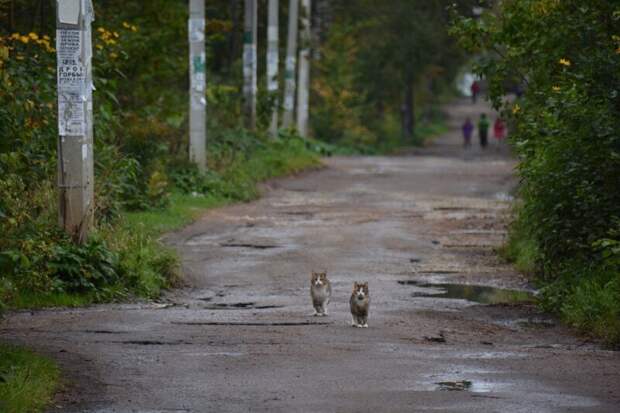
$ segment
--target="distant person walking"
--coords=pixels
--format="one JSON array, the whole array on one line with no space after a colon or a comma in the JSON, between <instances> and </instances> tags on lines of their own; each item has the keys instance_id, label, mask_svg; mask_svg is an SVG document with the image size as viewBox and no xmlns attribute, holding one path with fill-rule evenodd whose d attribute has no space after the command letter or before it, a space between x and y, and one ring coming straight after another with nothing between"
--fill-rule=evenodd
<instances>
[{"instance_id":1,"label":"distant person walking","mask_svg":"<svg viewBox=\"0 0 620 413\"><path fill-rule=\"evenodd\" d=\"M488 143L488 131L490 124L486 115L486 114L482 113L480 117L478 124L479 140L481 148L486 148Z\"/></svg>"},{"instance_id":2,"label":"distant person walking","mask_svg":"<svg viewBox=\"0 0 620 413\"><path fill-rule=\"evenodd\" d=\"M472 102L474 105L477 101L478 94L480 93L480 85L478 81L476 80L474 80L471 85L471 90Z\"/></svg>"},{"instance_id":3,"label":"distant person walking","mask_svg":"<svg viewBox=\"0 0 620 413\"><path fill-rule=\"evenodd\" d=\"M470 147L471 147L471 138L473 133L474 127L474 126L469 117L468 116L462 126L462 130L464 142L464 148L466 149Z\"/></svg>"},{"instance_id":4,"label":"distant person walking","mask_svg":"<svg viewBox=\"0 0 620 413\"><path fill-rule=\"evenodd\" d=\"M506 134L506 126L502 119L498 117L495 121L493 129L494 129L494 137L496 140L498 144L505 138Z\"/></svg>"}]
</instances>

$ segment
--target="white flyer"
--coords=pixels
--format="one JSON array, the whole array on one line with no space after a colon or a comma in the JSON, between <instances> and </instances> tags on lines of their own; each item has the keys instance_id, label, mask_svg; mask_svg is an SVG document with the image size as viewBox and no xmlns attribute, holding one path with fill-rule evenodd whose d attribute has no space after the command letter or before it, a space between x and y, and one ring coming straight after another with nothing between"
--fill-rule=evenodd
<instances>
[{"instance_id":1,"label":"white flyer","mask_svg":"<svg viewBox=\"0 0 620 413\"><path fill-rule=\"evenodd\" d=\"M86 68L81 58L81 51L83 39L83 31L75 29L58 29L57 34L57 69L58 91L58 126L60 135L84 135L86 130L85 104L90 93L86 84Z\"/></svg>"}]
</instances>

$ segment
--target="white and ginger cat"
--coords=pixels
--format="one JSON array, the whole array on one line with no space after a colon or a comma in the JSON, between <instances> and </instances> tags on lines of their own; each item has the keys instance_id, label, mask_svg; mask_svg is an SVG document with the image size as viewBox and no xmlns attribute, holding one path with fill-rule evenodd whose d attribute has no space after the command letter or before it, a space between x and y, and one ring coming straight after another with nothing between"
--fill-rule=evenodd
<instances>
[{"instance_id":1,"label":"white and ginger cat","mask_svg":"<svg viewBox=\"0 0 620 413\"><path fill-rule=\"evenodd\" d=\"M353 289L350 299L350 308L352 316L352 326L367 328L368 326L368 317L370 301L368 282L362 283L354 282Z\"/></svg>"},{"instance_id":2,"label":"white and ginger cat","mask_svg":"<svg viewBox=\"0 0 620 413\"><path fill-rule=\"evenodd\" d=\"M314 316L327 316L327 305L329 304L331 296L331 284L327 277L327 272L316 272L312 271L310 292L313 306L315 310Z\"/></svg>"}]
</instances>

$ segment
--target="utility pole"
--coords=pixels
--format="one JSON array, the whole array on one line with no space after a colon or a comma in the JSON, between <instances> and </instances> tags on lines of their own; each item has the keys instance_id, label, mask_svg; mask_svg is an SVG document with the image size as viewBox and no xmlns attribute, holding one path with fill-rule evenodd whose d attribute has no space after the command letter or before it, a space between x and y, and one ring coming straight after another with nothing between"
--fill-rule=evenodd
<instances>
[{"instance_id":1,"label":"utility pole","mask_svg":"<svg viewBox=\"0 0 620 413\"><path fill-rule=\"evenodd\" d=\"M273 137L277 137L278 123L278 84L279 48L279 21L278 16L279 4L279 0L269 0L268 7L268 17L267 40L268 44L267 53L267 89L270 96L274 99L272 117L270 127L270 133Z\"/></svg>"},{"instance_id":2,"label":"utility pole","mask_svg":"<svg viewBox=\"0 0 620 413\"><path fill-rule=\"evenodd\" d=\"M299 74L297 100L297 130L302 137L306 137L308 133L309 103L310 64L311 22L310 18L311 8L311 0L301 0L301 18L300 41L299 64Z\"/></svg>"},{"instance_id":3,"label":"utility pole","mask_svg":"<svg viewBox=\"0 0 620 413\"><path fill-rule=\"evenodd\" d=\"M77 243L85 243L93 224L94 208L93 139L92 92L93 88L91 59L92 55L91 24L94 19L94 13L91 0L57 0L57 37L56 41L57 57L58 134L58 177L59 199L59 225L65 229Z\"/></svg>"},{"instance_id":4,"label":"utility pole","mask_svg":"<svg viewBox=\"0 0 620 413\"><path fill-rule=\"evenodd\" d=\"M205 95L206 85L205 29L205 7L204 0L190 0L189 7L188 33L189 47L190 52L189 59L189 73L190 79L189 102L190 106L189 121L189 130L190 134L189 153L190 161L196 164L201 172L205 172L207 168L206 161L206 99Z\"/></svg>"},{"instance_id":5,"label":"utility pole","mask_svg":"<svg viewBox=\"0 0 620 413\"><path fill-rule=\"evenodd\" d=\"M257 84L257 0L245 0L244 25L243 73L244 79L243 89L244 101L244 117L246 128L253 130L256 128L256 106Z\"/></svg>"},{"instance_id":6,"label":"utility pole","mask_svg":"<svg viewBox=\"0 0 620 413\"><path fill-rule=\"evenodd\" d=\"M288 29L287 48L287 52L285 64L285 92L283 106L284 106L283 121L283 127L288 128L292 126L295 100L296 78L296 69L297 39L298 33L298 5L299 0L290 0L289 3Z\"/></svg>"}]
</instances>

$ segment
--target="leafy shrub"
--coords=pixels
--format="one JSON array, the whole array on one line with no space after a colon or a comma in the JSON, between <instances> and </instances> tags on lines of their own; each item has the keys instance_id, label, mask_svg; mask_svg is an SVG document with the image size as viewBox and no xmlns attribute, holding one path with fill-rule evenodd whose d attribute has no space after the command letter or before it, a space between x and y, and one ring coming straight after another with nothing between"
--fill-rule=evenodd
<instances>
[{"instance_id":1,"label":"leafy shrub","mask_svg":"<svg viewBox=\"0 0 620 413\"><path fill-rule=\"evenodd\" d=\"M522 202L511 232L510 255L527 268L535 270L542 287L547 308L561 313L571 324L614 342L620 342L620 330L617 319L620 307L618 288L620 273L616 247L620 237L617 227L620 216L620 79L620 38L616 28L620 20L620 9L617 3L603 0L593 2L541 0L504 1L497 9L484 14L480 20L463 17L457 20L453 30L467 49L480 54L477 71L487 78L494 105L503 108L513 127L512 142L519 157L520 195ZM522 98L502 100L515 83L526 90Z\"/></svg>"}]
</instances>

